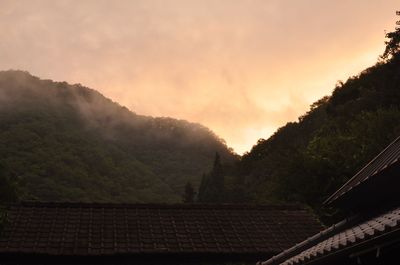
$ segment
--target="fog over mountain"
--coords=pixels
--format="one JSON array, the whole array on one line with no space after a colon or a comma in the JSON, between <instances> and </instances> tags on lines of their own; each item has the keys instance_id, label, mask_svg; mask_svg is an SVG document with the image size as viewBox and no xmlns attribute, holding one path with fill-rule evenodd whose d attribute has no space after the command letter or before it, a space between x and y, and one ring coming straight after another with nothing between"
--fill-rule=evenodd
<instances>
[{"instance_id":1,"label":"fog over mountain","mask_svg":"<svg viewBox=\"0 0 400 265\"><path fill-rule=\"evenodd\" d=\"M210 169L216 152L220 153L227 162L235 160L236 156L217 135L202 125L165 117L155 118L134 113L103 96L97 91L78 84L72 85L65 82L55 82L41 79L22 71L1 71L0 77L0 164L7 173L9 179L16 186L20 199L83 201L154 202L181 202L185 184L191 182L196 188L203 173Z\"/></svg>"},{"instance_id":2,"label":"fog over mountain","mask_svg":"<svg viewBox=\"0 0 400 265\"><path fill-rule=\"evenodd\" d=\"M329 93L336 82L358 73L375 62L384 46L383 40L386 30L390 30L396 18L395 11L399 6L398 0L232 0L92 0L39 0L0 0L0 31L4 37L0 43L0 69L23 69L42 78L83 84L95 88L107 97L143 115L175 117L203 124L225 139L239 153L248 152L259 138L267 138L288 121L294 121L316 100Z\"/></svg>"}]
</instances>

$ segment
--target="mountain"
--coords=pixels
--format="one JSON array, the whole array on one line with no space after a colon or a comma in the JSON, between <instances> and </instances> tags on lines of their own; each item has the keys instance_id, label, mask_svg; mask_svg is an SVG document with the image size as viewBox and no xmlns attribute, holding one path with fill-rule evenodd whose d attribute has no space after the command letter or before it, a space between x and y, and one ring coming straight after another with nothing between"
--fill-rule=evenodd
<instances>
[{"instance_id":1,"label":"mountain","mask_svg":"<svg viewBox=\"0 0 400 265\"><path fill-rule=\"evenodd\" d=\"M244 154L239 162L233 165L226 165L218 171L223 173L226 185L225 189L219 187L219 193L224 190L224 202L230 201L239 195L243 200L253 202L299 202L307 204L319 211L321 203L359 170L393 140L400 135L400 28L396 31L388 34L387 47L383 55L375 65L365 70L358 75L351 77L345 82L339 82L330 96L326 96L313 104L308 112L299 118L297 122L290 122L276 131L274 135L267 139L260 139L250 152ZM207 187L207 183L212 183L216 177L215 170L211 170L202 183L199 193L199 199L217 187ZM213 201L212 196L206 197L203 201Z\"/></svg>"},{"instance_id":2,"label":"mountain","mask_svg":"<svg viewBox=\"0 0 400 265\"><path fill-rule=\"evenodd\" d=\"M154 118L136 114L108 99L96 91L85 87L79 84L71 85L65 82L56 82L49 80L42 80L23 71L1 71L0 76L0 164L3 168L0 173L10 186L15 188L17 196L22 200L65 201L139 202L180 202L186 183L190 182L197 188L202 174L210 169L214 155L217 151L225 161L235 161L236 156L217 135L202 125L172 118Z\"/></svg>"}]
</instances>

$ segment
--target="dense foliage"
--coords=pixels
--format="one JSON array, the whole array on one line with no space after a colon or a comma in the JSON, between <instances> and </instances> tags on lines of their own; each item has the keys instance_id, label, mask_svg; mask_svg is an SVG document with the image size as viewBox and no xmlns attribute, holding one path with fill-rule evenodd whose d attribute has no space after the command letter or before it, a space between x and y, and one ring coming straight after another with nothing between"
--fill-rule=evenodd
<instances>
[{"instance_id":1,"label":"dense foliage","mask_svg":"<svg viewBox=\"0 0 400 265\"><path fill-rule=\"evenodd\" d=\"M186 182L191 182L197 190L202 174L212 166L213 156L217 150L227 160L235 160L235 156L219 138L209 130L201 125L168 118L154 118L138 115L104 97L95 91L79 85L70 85L64 82L54 82L50 80L43 80L21 71L0 71L0 161L6 173L0 176L0 187L8 192L0 191L2 196L12 197L16 193L21 200L69 201L147 202L181 202Z\"/></svg>"},{"instance_id":2,"label":"dense foliage","mask_svg":"<svg viewBox=\"0 0 400 265\"><path fill-rule=\"evenodd\" d=\"M276 132L273 136L266 140L260 139L250 152L246 153L236 165L225 165L221 171L229 172L224 174L225 182L230 188L225 189L224 201L232 201L236 194L245 201L264 203L271 202L301 202L318 209L322 202L364 165L400 134L400 54L399 50L400 32L396 31L387 35L387 48L381 59L376 65L349 79L345 82L338 83L331 96L323 98L312 105L309 111L296 122L290 122ZM217 187L201 187L199 191L199 197L207 196L207 191Z\"/></svg>"}]
</instances>

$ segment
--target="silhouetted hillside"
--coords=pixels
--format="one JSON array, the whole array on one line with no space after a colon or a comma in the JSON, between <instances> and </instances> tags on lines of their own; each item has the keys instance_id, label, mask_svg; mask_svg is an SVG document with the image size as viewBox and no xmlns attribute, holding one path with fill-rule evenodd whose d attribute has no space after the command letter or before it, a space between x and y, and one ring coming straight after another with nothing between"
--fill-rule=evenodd
<instances>
[{"instance_id":1,"label":"silhouetted hillside","mask_svg":"<svg viewBox=\"0 0 400 265\"><path fill-rule=\"evenodd\" d=\"M196 187L199 183L202 173L210 169L215 152L219 152L226 161L237 159L221 139L208 129L201 125L168 118L155 118L138 115L104 97L96 91L82 86L40 79L22 71L2 71L0 75L0 163L3 167L0 174L7 185L15 187L19 199L33 199L57 201L162 202L180 202L186 182L192 182Z\"/></svg>"},{"instance_id":2,"label":"silhouetted hillside","mask_svg":"<svg viewBox=\"0 0 400 265\"><path fill-rule=\"evenodd\" d=\"M376 65L365 70L357 76L351 77L345 82L339 82L330 96L325 97L313 104L308 112L299 118L298 122L291 122L276 131L273 136L266 140L260 139L250 152L246 153L238 164L226 166L218 170L224 174L225 188L207 187L206 183L213 183L212 179L218 177L214 170L203 178L203 184L200 189L199 198L205 201L215 201L212 194L204 199L204 195L214 190L224 191L224 201L235 201L238 196L246 201L261 202L300 202L305 203L317 209L323 201L354 174L364 165L400 134L400 30L388 34L387 48L384 54Z\"/></svg>"}]
</instances>

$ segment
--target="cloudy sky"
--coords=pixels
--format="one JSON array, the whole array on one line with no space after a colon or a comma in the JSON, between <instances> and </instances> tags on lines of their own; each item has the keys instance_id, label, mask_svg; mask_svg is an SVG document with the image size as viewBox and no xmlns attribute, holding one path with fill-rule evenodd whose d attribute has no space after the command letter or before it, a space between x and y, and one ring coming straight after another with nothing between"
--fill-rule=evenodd
<instances>
[{"instance_id":1,"label":"cloudy sky","mask_svg":"<svg viewBox=\"0 0 400 265\"><path fill-rule=\"evenodd\" d=\"M82 84L98 90L102 93L139 114L158 116L168 116L204 124L226 140L228 145L240 153L248 151L258 138L267 138L279 127L303 114L312 102L330 93L338 80L344 80L376 62L384 47L384 30L392 31L396 20L395 11L400 9L399 0L157 0L0 0L0 70L21 69L43 78Z\"/></svg>"}]
</instances>

